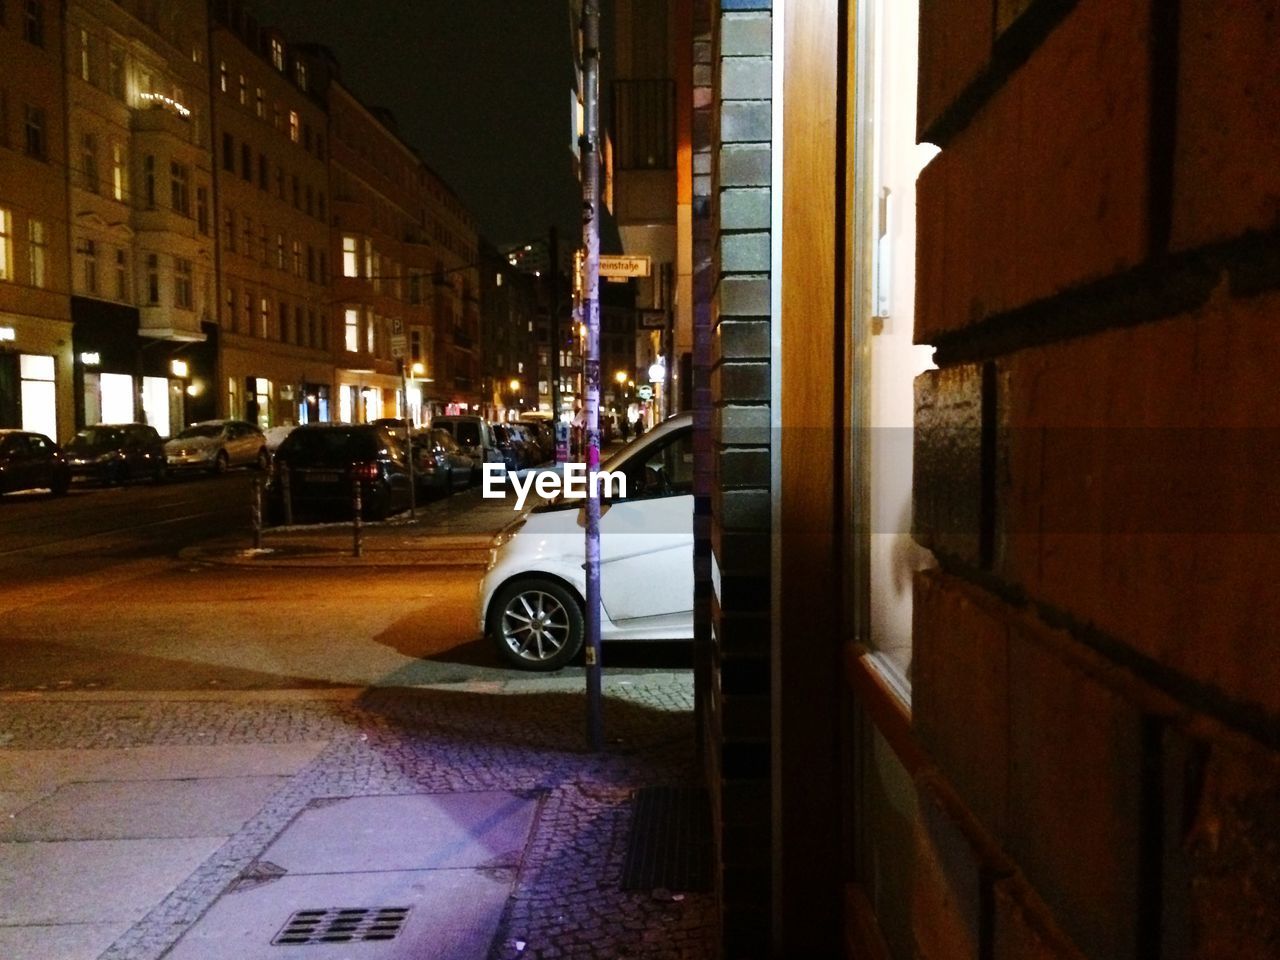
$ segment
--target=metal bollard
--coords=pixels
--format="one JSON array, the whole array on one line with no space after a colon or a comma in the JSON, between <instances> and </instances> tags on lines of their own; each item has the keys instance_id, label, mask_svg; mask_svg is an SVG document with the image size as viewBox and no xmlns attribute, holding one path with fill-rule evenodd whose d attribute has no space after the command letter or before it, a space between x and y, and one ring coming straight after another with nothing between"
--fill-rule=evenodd
<instances>
[{"instance_id":1,"label":"metal bollard","mask_svg":"<svg viewBox=\"0 0 1280 960\"><path fill-rule=\"evenodd\" d=\"M293 522L293 514L291 494L290 477L291 472L287 464L283 464L279 472L283 510L283 521L286 526L291 526Z\"/></svg>"},{"instance_id":2,"label":"metal bollard","mask_svg":"<svg viewBox=\"0 0 1280 960\"><path fill-rule=\"evenodd\" d=\"M253 535L253 549L262 549L262 519L263 515L262 504L262 486L260 480L255 477L252 484L251 516Z\"/></svg>"},{"instance_id":3,"label":"metal bollard","mask_svg":"<svg viewBox=\"0 0 1280 960\"><path fill-rule=\"evenodd\" d=\"M362 536L362 499L361 484L359 478L355 478L353 482L353 556L358 558L362 556L363 551Z\"/></svg>"}]
</instances>

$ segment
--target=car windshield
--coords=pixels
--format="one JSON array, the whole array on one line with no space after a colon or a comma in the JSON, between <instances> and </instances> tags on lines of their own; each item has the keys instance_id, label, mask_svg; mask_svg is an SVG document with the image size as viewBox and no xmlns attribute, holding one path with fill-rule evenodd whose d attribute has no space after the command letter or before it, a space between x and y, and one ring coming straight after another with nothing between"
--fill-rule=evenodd
<instances>
[{"instance_id":1,"label":"car windshield","mask_svg":"<svg viewBox=\"0 0 1280 960\"><path fill-rule=\"evenodd\" d=\"M299 428L291 433L281 445L278 456L292 463L343 465L359 460L371 460L377 456L380 446L378 434L374 430L364 429L323 428L315 429Z\"/></svg>"},{"instance_id":2,"label":"car windshield","mask_svg":"<svg viewBox=\"0 0 1280 960\"><path fill-rule=\"evenodd\" d=\"M91 427L77 433L68 446L90 448L116 446L120 443L121 436L119 431L112 428L102 427Z\"/></svg>"},{"instance_id":3,"label":"car windshield","mask_svg":"<svg viewBox=\"0 0 1280 960\"><path fill-rule=\"evenodd\" d=\"M480 443L480 429L478 423L471 421L457 422L454 426L455 437L458 443L465 446L478 446Z\"/></svg>"},{"instance_id":4,"label":"car windshield","mask_svg":"<svg viewBox=\"0 0 1280 960\"><path fill-rule=\"evenodd\" d=\"M224 427L222 424L196 424L183 429L175 439L202 438L216 438L222 434Z\"/></svg>"}]
</instances>

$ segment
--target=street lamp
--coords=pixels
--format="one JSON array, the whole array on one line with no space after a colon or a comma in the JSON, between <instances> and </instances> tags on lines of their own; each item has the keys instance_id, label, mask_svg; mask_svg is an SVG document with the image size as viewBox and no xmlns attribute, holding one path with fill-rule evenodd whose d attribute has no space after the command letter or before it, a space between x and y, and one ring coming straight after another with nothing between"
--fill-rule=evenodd
<instances>
[{"instance_id":1,"label":"street lamp","mask_svg":"<svg viewBox=\"0 0 1280 960\"><path fill-rule=\"evenodd\" d=\"M519 380L514 378L509 381L509 386L512 393L520 393L521 384Z\"/></svg>"},{"instance_id":2,"label":"street lamp","mask_svg":"<svg viewBox=\"0 0 1280 960\"><path fill-rule=\"evenodd\" d=\"M627 381L628 377L625 371L619 370L614 375L615 382L621 386Z\"/></svg>"}]
</instances>

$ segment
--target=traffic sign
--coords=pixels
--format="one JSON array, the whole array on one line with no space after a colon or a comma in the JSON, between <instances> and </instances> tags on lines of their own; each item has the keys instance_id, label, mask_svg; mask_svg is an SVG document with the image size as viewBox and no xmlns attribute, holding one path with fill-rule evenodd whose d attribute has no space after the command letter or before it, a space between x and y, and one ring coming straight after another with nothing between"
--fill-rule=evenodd
<instances>
[{"instance_id":1,"label":"traffic sign","mask_svg":"<svg viewBox=\"0 0 1280 960\"><path fill-rule=\"evenodd\" d=\"M390 339L391 354L393 358L403 358L407 351L407 337L401 333L393 333Z\"/></svg>"},{"instance_id":2,"label":"traffic sign","mask_svg":"<svg viewBox=\"0 0 1280 960\"><path fill-rule=\"evenodd\" d=\"M620 277L624 278L639 277L649 277L651 270L651 257L643 255L601 255L599 259L599 276L604 277Z\"/></svg>"}]
</instances>

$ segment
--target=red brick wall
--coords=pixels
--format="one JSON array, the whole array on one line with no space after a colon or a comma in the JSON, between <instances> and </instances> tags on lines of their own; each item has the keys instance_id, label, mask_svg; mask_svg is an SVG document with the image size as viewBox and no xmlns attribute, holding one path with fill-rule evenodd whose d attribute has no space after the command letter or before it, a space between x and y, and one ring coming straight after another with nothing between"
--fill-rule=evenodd
<instances>
[{"instance_id":1,"label":"red brick wall","mask_svg":"<svg viewBox=\"0 0 1280 960\"><path fill-rule=\"evenodd\" d=\"M917 389L916 533L941 562L917 581L913 723L930 758L917 841L918 956L1224 958L1280 957L1280 587L1280 122L1280 0L1035 0L937 1L921 7L920 138L943 148L918 181L917 341L936 345L940 370L922 376Z\"/></svg>"}]
</instances>

